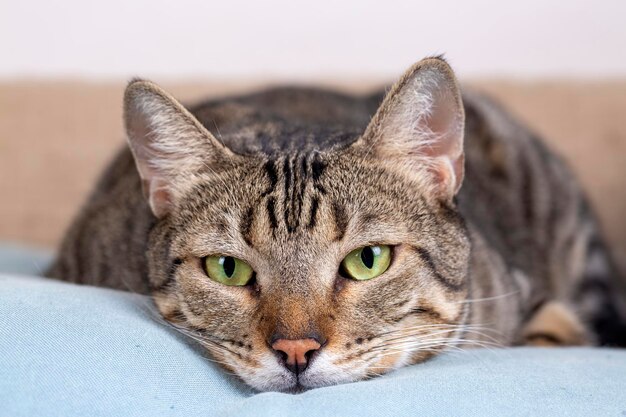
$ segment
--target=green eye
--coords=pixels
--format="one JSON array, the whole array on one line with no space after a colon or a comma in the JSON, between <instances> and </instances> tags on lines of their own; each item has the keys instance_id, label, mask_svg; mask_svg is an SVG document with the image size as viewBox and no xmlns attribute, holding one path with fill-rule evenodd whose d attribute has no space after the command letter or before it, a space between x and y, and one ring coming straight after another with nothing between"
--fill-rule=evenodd
<instances>
[{"instance_id":1,"label":"green eye","mask_svg":"<svg viewBox=\"0 0 626 417\"><path fill-rule=\"evenodd\" d=\"M226 285L235 286L243 286L249 283L253 276L254 272L252 268L245 262L239 259L228 256L213 255L215 256L208 256L203 259L203 266L206 274L213 280Z\"/></svg>"},{"instance_id":2,"label":"green eye","mask_svg":"<svg viewBox=\"0 0 626 417\"><path fill-rule=\"evenodd\" d=\"M378 246L368 246L357 249L349 253L344 259L341 264L342 268L349 277L358 280L368 280L377 277L386 271L390 265L391 257L391 247L384 245Z\"/></svg>"}]
</instances>

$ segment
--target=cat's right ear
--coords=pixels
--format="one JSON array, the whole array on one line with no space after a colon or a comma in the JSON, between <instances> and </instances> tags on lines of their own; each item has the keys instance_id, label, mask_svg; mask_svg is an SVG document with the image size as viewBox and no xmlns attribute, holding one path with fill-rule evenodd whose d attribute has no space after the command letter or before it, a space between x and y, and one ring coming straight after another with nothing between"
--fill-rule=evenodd
<instances>
[{"instance_id":1,"label":"cat's right ear","mask_svg":"<svg viewBox=\"0 0 626 417\"><path fill-rule=\"evenodd\" d=\"M143 190L152 211L158 219L168 214L183 190L185 185L193 175L206 166L215 167L232 157L232 152L215 139L213 135L188 111L174 98L154 83L143 80L134 80L127 86L124 97L124 119L127 138L141 178Z\"/></svg>"},{"instance_id":2,"label":"cat's right ear","mask_svg":"<svg viewBox=\"0 0 626 417\"><path fill-rule=\"evenodd\" d=\"M463 180L464 168L463 138L464 134L464 111L459 87L452 70L443 58L436 57L422 60L409 69L388 93L359 141L353 145L363 150L365 154L389 161L409 175L419 179L436 196L449 200L457 193Z\"/></svg>"}]
</instances>

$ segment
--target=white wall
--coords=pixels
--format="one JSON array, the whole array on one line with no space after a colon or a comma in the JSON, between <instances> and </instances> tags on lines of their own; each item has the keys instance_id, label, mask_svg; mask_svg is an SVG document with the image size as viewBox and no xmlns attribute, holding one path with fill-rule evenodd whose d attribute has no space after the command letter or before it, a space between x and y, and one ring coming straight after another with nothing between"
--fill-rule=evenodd
<instances>
[{"instance_id":1,"label":"white wall","mask_svg":"<svg viewBox=\"0 0 626 417\"><path fill-rule=\"evenodd\" d=\"M462 76L568 76L585 77L626 75L626 0L585 1L581 0L454 1L446 0L412 1L317 0L303 6L294 0L249 1L233 0L210 1L206 0L0 0L0 77L47 76L76 76L106 78L140 75L157 78L243 76L306 78L333 75L392 76L424 55L444 53Z\"/></svg>"}]
</instances>

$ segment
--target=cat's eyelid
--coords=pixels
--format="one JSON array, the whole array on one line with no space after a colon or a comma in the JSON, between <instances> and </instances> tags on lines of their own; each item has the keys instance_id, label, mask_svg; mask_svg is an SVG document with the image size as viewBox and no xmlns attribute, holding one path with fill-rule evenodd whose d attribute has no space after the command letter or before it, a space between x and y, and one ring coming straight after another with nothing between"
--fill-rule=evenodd
<instances>
[{"instance_id":1,"label":"cat's eyelid","mask_svg":"<svg viewBox=\"0 0 626 417\"><path fill-rule=\"evenodd\" d=\"M238 259L247 263L249 263L246 257L240 254L235 254L227 252L221 251L223 252L213 252L207 253L204 255L198 257L198 258L203 259L209 257L229 257L233 258Z\"/></svg>"},{"instance_id":2,"label":"cat's eyelid","mask_svg":"<svg viewBox=\"0 0 626 417\"><path fill-rule=\"evenodd\" d=\"M350 242L350 245L346 245L344 250L343 248L341 253L345 252L344 257L348 254L355 250L366 247L373 246L388 246L393 249L397 246L401 245L402 243L395 240L391 240L380 239L376 240L361 241L360 243Z\"/></svg>"}]
</instances>

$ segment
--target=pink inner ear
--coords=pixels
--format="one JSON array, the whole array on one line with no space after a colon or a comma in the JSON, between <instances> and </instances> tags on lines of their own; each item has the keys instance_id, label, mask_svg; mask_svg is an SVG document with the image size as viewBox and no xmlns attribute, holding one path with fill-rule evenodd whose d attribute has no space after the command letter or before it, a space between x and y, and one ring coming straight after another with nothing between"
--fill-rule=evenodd
<instances>
[{"instance_id":1,"label":"pink inner ear","mask_svg":"<svg viewBox=\"0 0 626 417\"><path fill-rule=\"evenodd\" d=\"M459 110L457 102L450 92L437 89L433 94L433 98L432 103L427 115L420 120L420 128L427 132L432 132L434 140L429 142L423 151L425 155L436 157L445 156L455 159L462 150L462 124L460 120Z\"/></svg>"},{"instance_id":2,"label":"pink inner ear","mask_svg":"<svg viewBox=\"0 0 626 417\"><path fill-rule=\"evenodd\" d=\"M149 194L149 204L154 214L158 219L164 216L170 211L172 203L171 195L169 191L166 187L161 181L157 180L153 180L149 186L150 191Z\"/></svg>"},{"instance_id":3,"label":"pink inner ear","mask_svg":"<svg viewBox=\"0 0 626 417\"><path fill-rule=\"evenodd\" d=\"M450 190L456 194L462 182L464 170L462 109L459 109L458 102L450 90L438 88L432 94L432 104L427 114L420 119L419 130L432 133L432 138L422 145L420 150L421 154L435 159L431 169L438 183L443 183L446 191Z\"/></svg>"},{"instance_id":4,"label":"pink inner ear","mask_svg":"<svg viewBox=\"0 0 626 417\"><path fill-rule=\"evenodd\" d=\"M133 153L137 169L141 178L144 195L148 202L155 216L159 218L163 217L168 212L171 207L171 196L165 181L159 174L153 165L154 161L155 153L150 140L153 134L147 119L147 115L138 110L133 110L128 120L129 124L127 127L130 141L130 146Z\"/></svg>"}]
</instances>

